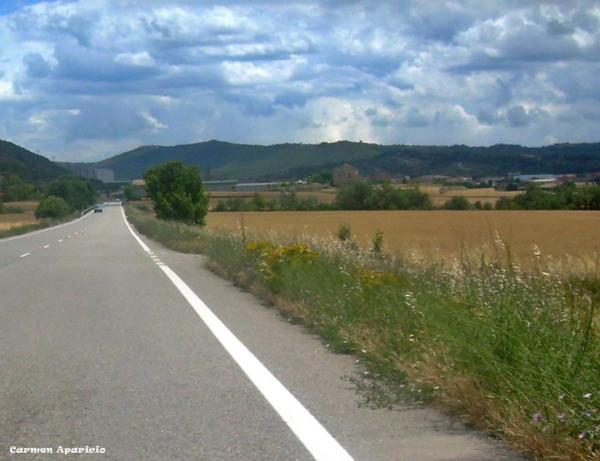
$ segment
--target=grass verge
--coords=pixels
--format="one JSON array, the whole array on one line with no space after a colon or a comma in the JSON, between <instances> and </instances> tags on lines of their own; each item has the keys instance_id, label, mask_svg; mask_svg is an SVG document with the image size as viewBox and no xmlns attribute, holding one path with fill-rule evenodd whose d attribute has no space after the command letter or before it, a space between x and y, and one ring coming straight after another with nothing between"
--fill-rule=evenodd
<instances>
[{"instance_id":1,"label":"grass verge","mask_svg":"<svg viewBox=\"0 0 600 461\"><path fill-rule=\"evenodd\" d=\"M536 459L579 460L598 459L600 452L600 281L597 276L576 277L536 270L523 272L511 263L496 261L475 263L467 257L453 265L388 258L383 254L362 251L351 243L310 241L280 242L251 238L243 230L238 233L211 233L194 227L156 220L151 213L128 207L128 216L139 231L175 250L207 254L214 270L273 302L289 319L300 322L319 334L335 350L360 356L378 380L409 391L420 401L430 399L457 412L472 424L502 437Z\"/></svg>"},{"instance_id":2,"label":"grass verge","mask_svg":"<svg viewBox=\"0 0 600 461\"><path fill-rule=\"evenodd\" d=\"M19 225L14 226L4 230L0 229L0 239L28 233L34 231L54 226L76 219L81 215L75 214L63 219L45 219L35 223Z\"/></svg>"},{"instance_id":3,"label":"grass verge","mask_svg":"<svg viewBox=\"0 0 600 461\"><path fill-rule=\"evenodd\" d=\"M5 230L0 230L0 239L12 236L24 234L33 231L41 229L56 224L52 222L41 222L37 223L29 224L15 226Z\"/></svg>"}]
</instances>

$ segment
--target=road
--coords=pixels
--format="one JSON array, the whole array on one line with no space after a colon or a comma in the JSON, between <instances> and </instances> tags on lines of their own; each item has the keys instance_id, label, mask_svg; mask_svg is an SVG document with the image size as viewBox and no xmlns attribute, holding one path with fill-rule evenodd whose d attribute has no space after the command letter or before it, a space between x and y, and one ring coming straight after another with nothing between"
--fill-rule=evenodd
<instances>
[{"instance_id":1,"label":"road","mask_svg":"<svg viewBox=\"0 0 600 461\"><path fill-rule=\"evenodd\" d=\"M288 324L274 310L205 269L203 257L172 252L131 232L120 207L114 206L63 226L0 242L0 459L37 460L73 459L57 450L78 447L102 452L82 455L85 459L112 460L418 460L517 460L522 458L492 440L431 409L409 407L391 411L359 407L357 394L345 378L360 371L352 357L329 353L319 340L298 326ZM53 450L51 455L14 453L32 448Z\"/></svg>"}]
</instances>

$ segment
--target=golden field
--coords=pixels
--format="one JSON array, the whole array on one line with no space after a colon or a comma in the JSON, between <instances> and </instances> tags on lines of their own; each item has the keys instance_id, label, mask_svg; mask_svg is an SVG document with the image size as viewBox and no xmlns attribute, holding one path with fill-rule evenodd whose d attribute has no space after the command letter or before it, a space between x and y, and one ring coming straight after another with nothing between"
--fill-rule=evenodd
<instances>
[{"instance_id":1,"label":"golden field","mask_svg":"<svg viewBox=\"0 0 600 461\"><path fill-rule=\"evenodd\" d=\"M493 205L501 197L512 197L523 192L515 191L499 191L492 188L485 188L469 189L462 187L451 187L432 185L423 185L418 188L424 192L428 193L432 199L434 207L439 207L443 206L445 202L453 197L458 196L466 197L471 203L475 203L477 201L481 201L482 203L489 202Z\"/></svg>"},{"instance_id":2,"label":"golden field","mask_svg":"<svg viewBox=\"0 0 600 461\"><path fill-rule=\"evenodd\" d=\"M479 200L483 203L488 202L494 204L501 196L512 197L519 193L518 191L499 191L492 188L487 188L469 189L457 186L453 187L434 185L408 185L400 187L413 187L417 186L422 191L427 193L431 196L434 207L439 207L443 206L445 202L455 196L461 196L466 197L472 204ZM300 199L312 197L316 198L322 203L333 203L336 197L337 189L333 187L319 189L308 191L298 191L296 194ZM214 191L210 193L210 198L209 207L214 208L220 200L225 200L229 198L240 198L244 200L249 200L254 196L255 192L249 191ZM280 192L275 191L256 192L267 200L273 200L280 196Z\"/></svg>"},{"instance_id":3,"label":"golden field","mask_svg":"<svg viewBox=\"0 0 600 461\"><path fill-rule=\"evenodd\" d=\"M357 242L366 247L370 245L376 230L383 232L385 251L393 253L407 253L415 251L428 258L452 258L460 255L465 247L472 254L478 254L482 250L489 256L494 256L497 250L505 254L497 240L497 234L505 242L517 262L528 264L535 260L533 249L535 244L541 251L543 256L565 263L567 255L580 261L587 260L591 265L596 254L600 254L600 211L449 211L435 210L431 211L333 211L311 212L210 212L207 219L208 229L239 229L243 220L246 230L251 234L275 233L285 238L302 236L306 234L324 237L334 237L340 225L344 223L349 225Z\"/></svg>"},{"instance_id":4,"label":"golden field","mask_svg":"<svg viewBox=\"0 0 600 461\"><path fill-rule=\"evenodd\" d=\"M4 207L16 207L20 208L25 212L21 213L12 213L0 214L0 231L6 230L24 225L34 224L39 222L35 217L35 212L38 202L6 202Z\"/></svg>"}]
</instances>

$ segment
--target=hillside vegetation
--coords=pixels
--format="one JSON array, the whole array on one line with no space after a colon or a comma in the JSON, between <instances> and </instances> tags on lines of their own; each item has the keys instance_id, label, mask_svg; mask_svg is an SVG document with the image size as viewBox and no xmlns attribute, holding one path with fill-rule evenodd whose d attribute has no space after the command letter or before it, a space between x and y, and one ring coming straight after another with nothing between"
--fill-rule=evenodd
<instances>
[{"instance_id":1,"label":"hillside vegetation","mask_svg":"<svg viewBox=\"0 0 600 461\"><path fill-rule=\"evenodd\" d=\"M148 168L168 161L175 160L200 167L205 175L213 179L253 179L266 180L295 177L300 178L316 172L327 170L344 163L350 163L359 168L363 175L384 171L389 174L414 176L436 174L446 175L485 176L504 175L511 171L518 171L523 174L548 173L582 173L600 171L600 143L560 144L541 147L527 147L516 145L497 145L489 147L451 146L433 146L383 145L344 141L315 144L280 144L268 146L237 144L215 141L174 146L144 146L101 161L94 166L112 169L117 179L123 180L141 178Z\"/></svg>"},{"instance_id":2,"label":"hillside vegetation","mask_svg":"<svg viewBox=\"0 0 600 461\"><path fill-rule=\"evenodd\" d=\"M57 164L42 156L29 151L17 145L7 141L0 140L0 176L17 176L23 180L32 182L47 181L63 176L69 175L69 172Z\"/></svg>"}]
</instances>

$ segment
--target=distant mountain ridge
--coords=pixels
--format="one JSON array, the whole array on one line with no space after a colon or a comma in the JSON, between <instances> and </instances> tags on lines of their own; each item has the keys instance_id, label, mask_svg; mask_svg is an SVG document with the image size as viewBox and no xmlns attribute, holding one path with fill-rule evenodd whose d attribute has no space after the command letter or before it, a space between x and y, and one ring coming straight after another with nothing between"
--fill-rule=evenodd
<instances>
[{"instance_id":1,"label":"distant mountain ridge","mask_svg":"<svg viewBox=\"0 0 600 461\"><path fill-rule=\"evenodd\" d=\"M13 175L19 176L21 179L32 182L47 181L63 176L72 174L54 162L40 155L36 154L13 143L6 141L0 140L0 175L6 176Z\"/></svg>"},{"instance_id":2,"label":"distant mountain ridge","mask_svg":"<svg viewBox=\"0 0 600 461\"><path fill-rule=\"evenodd\" d=\"M170 160L177 160L200 167L206 177L213 179L267 180L289 178L300 178L319 171L331 169L344 163L349 163L357 167L365 175L383 172L393 175L408 175L412 177L422 175L499 176L518 171L522 174L548 173L552 174L569 173L587 173L600 171L600 143L558 144L540 147L500 144L488 147L473 147L464 145L442 146L385 145L345 141L315 144L278 144L269 146L237 144L213 140L206 142L173 146L143 146L93 164L97 168L113 169L117 180L128 180L142 177L148 168Z\"/></svg>"}]
</instances>

